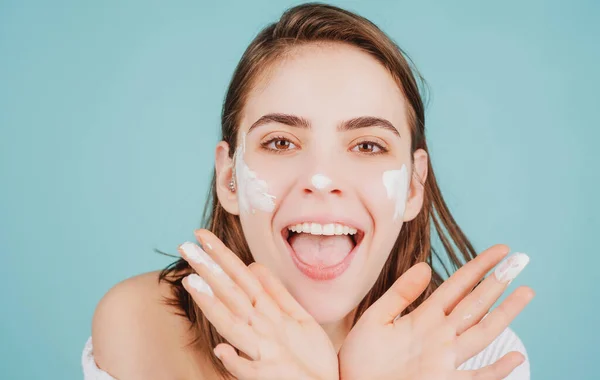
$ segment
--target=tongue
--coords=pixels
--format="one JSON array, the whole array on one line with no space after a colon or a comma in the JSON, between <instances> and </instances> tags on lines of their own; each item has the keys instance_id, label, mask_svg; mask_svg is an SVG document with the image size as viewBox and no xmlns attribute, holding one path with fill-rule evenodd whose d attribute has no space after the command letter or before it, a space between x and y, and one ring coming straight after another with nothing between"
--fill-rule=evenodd
<instances>
[{"instance_id":1,"label":"tongue","mask_svg":"<svg viewBox=\"0 0 600 380\"><path fill-rule=\"evenodd\" d=\"M317 267L327 267L335 265L339 263L347 256L354 246L352 239L346 235L335 235L331 236L325 235L315 235L304 233L297 233L290 237L289 242L294 251L303 262L309 265Z\"/></svg>"}]
</instances>

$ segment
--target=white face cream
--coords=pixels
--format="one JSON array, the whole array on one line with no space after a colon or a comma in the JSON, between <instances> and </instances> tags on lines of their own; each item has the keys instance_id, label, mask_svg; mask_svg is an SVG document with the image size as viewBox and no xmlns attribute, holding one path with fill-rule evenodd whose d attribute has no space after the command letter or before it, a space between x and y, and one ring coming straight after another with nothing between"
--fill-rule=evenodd
<instances>
[{"instance_id":1,"label":"white face cream","mask_svg":"<svg viewBox=\"0 0 600 380\"><path fill-rule=\"evenodd\" d=\"M404 216L406 199L408 191L408 173L405 165L403 164L401 170L391 170L383 172L382 180L387 192L387 195L389 199L395 200L394 221Z\"/></svg>"},{"instance_id":2,"label":"white face cream","mask_svg":"<svg viewBox=\"0 0 600 380\"><path fill-rule=\"evenodd\" d=\"M502 263L498 265L494 272L495 277L498 281L508 283L510 284L529 262L529 257L526 253L516 252L505 259Z\"/></svg>"},{"instance_id":3,"label":"white face cream","mask_svg":"<svg viewBox=\"0 0 600 380\"><path fill-rule=\"evenodd\" d=\"M320 174L315 174L311 179L311 181L314 187L320 190L325 188L332 182L331 179L324 175Z\"/></svg>"},{"instance_id":4,"label":"white face cream","mask_svg":"<svg viewBox=\"0 0 600 380\"><path fill-rule=\"evenodd\" d=\"M267 212L272 212L275 206L273 201L276 197L272 195L268 194L268 186L266 182L258 178L256 173L249 168L243 159L246 145L245 140L246 134L242 133L242 141L235 154L235 166L236 184L238 195L238 199L241 211L246 213L250 212L255 213L255 208Z\"/></svg>"}]
</instances>

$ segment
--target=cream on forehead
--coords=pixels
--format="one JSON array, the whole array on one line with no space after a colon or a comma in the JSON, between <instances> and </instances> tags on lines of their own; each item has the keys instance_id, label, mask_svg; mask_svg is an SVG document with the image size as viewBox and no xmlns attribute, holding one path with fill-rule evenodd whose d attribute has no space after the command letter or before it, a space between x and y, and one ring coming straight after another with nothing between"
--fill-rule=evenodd
<instances>
[{"instance_id":1,"label":"cream on forehead","mask_svg":"<svg viewBox=\"0 0 600 380\"><path fill-rule=\"evenodd\" d=\"M408 189L408 176L406 167L403 163L401 170L391 170L383 172L382 180L387 192L388 198L395 201L394 222L398 218L402 218L404 214L406 200Z\"/></svg>"},{"instance_id":2,"label":"cream on forehead","mask_svg":"<svg viewBox=\"0 0 600 380\"><path fill-rule=\"evenodd\" d=\"M247 166L243 159L246 145L245 139L246 133L242 133L242 141L237 150L235 156L235 166L236 182L238 194L238 199L241 211L248 213L249 212L255 213L255 208L267 212L273 212L275 205L273 201L276 197L272 195L268 194L268 186L266 181L259 179L256 173Z\"/></svg>"},{"instance_id":3,"label":"cream on forehead","mask_svg":"<svg viewBox=\"0 0 600 380\"><path fill-rule=\"evenodd\" d=\"M324 175L320 174L315 174L311 179L311 181L314 187L318 189L323 189L326 187L332 182L331 179Z\"/></svg>"}]
</instances>

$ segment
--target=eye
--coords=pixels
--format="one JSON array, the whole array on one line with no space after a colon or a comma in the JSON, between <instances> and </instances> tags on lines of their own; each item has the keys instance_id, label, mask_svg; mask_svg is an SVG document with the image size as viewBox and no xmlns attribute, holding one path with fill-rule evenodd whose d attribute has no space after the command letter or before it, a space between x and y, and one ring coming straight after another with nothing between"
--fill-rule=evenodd
<instances>
[{"instance_id":1,"label":"eye","mask_svg":"<svg viewBox=\"0 0 600 380\"><path fill-rule=\"evenodd\" d=\"M276 136L262 143L261 142L261 147L266 150L275 152L276 153L281 153L290 150L295 149L296 145L288 139L282 136Z\"/></svg>"},{"instance_id":2,"label":"eye","mask_svg":"<svg viewBox=\"0 0 600 380\"><path fill-rule=\"evenodd\" d=\"M371 155L375 155L382 154L388 151L387 149L377 142L368 140L365 140L358 143L353 147L352 151Z\"/></svg>"}]
</instances>

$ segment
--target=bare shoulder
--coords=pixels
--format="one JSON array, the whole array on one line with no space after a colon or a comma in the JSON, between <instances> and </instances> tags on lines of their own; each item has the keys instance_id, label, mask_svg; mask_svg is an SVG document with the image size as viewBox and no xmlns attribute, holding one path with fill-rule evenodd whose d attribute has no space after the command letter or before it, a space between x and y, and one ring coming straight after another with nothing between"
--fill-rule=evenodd
<instances>
[{"instance_id":1,"label":"bare shoulder","mask_svg":"<svg viewBox=\"0 0 600 380\"><path fill-rule=\"evenodd\" d=\"M201 374L203 368L208 368L199 351L189 344L193 338L189 329L190 325L188 319L176 314L177 309L164 303L165 297L171 297L170 285L164 282L158 282L159 270L132 277L117 284L106 293L97 306L92 323L92 339L94 347L94 357L98 367L118 379L154 379L207 378Z\"/></svg>"}]
</instances>

